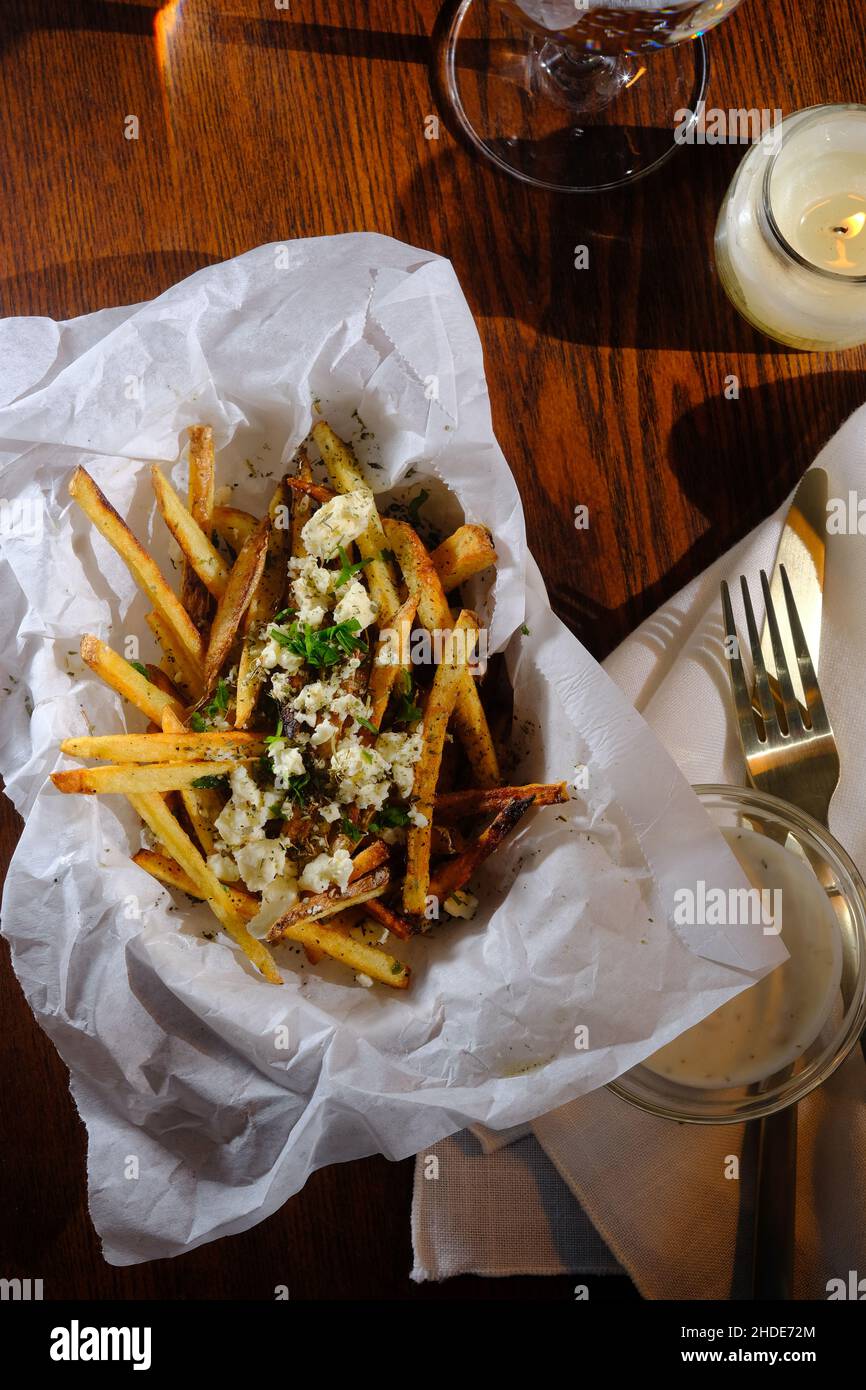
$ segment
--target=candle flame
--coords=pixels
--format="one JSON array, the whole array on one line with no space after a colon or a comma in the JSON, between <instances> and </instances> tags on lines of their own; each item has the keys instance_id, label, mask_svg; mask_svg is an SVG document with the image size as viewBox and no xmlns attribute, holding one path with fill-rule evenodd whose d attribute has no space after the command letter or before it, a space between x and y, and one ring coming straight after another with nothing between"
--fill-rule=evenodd
<instances>
[{"instance_id":1,"label":"candle flame","mask_svg":"<svg viewBox=\"0 0 866 1390\"><path fill-rule=\"evenodd\" d=\"M866 226L866 212L857 212L844 220L836 230L839 234L849 239L851 239L859 235Z\"/></svg>"}]
</instances>

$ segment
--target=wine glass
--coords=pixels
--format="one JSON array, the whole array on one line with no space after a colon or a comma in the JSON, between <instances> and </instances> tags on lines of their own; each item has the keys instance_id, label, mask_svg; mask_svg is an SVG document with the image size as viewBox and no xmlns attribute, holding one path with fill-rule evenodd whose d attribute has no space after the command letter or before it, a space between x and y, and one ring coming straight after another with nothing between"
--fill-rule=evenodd
<instances>
[{"instance_id":1,"label":"wine glass","mask_svg":"<svg viewBox=\"0 0 866 1390\"><path fill-rule=\"evenodd\" d=\"M450 128L500 169L528 183L553 190L587 192L618 187L652 172L688 139L706 90L708 62L703 36L736 8L741 0L513 0L446 0L434 31L434 79L443 113Z\"/></svg>"}]
</instances>

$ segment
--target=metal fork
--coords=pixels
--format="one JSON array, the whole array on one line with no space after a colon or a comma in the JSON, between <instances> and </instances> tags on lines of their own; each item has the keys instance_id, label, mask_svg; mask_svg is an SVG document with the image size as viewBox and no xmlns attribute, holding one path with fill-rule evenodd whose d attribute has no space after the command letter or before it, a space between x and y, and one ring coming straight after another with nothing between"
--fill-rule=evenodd
<instances>
[{"instance_id":1,"label":"metal fork","mask_svg":"<svg viewBox=\"0 0 866 1390\"><path fill-rule=\"evenodd\" d=\"M754 675L754 691L750 691L739 649L739 642L727 582L721 586L730 675L739 736L749 781L754 787L796 805L826 826L831 800L839 781L841 763L785 568L780 570L788 621L806 703L805 711L795 696L766 572L760 576L776 672L774 680L767 673L746 578L740 580ZM796 1192L797 1128L796 1107L792 1106L759 1122L752 1290L754 1299L791 1299L793 1271Z\"/></svg>"}]
</instances>

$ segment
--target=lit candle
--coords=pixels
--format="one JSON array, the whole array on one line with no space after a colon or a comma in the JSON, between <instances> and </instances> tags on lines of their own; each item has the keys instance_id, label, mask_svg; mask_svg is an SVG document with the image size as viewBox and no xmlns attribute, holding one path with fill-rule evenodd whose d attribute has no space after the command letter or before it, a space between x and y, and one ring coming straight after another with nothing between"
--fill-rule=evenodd
<instances>
[{"instance_id":1,"label":"lit candle","mask_svg":"<svg viewBox=\"0 0 866 1390\"><path fill-rule=\"evenodd\" d=\"M790 117L750 149L736 174L721 211L716 236L716 258L721 280L732 302L748 320L771 337L798 349L837 350L866 342L866 106L815 107Z\"/></svg>"}]
</instances>

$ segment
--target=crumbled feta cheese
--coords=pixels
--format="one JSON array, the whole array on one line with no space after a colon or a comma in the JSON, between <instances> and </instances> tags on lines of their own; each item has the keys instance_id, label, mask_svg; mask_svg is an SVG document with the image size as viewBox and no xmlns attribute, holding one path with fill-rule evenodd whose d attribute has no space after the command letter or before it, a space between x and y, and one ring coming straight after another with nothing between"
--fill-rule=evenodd
<instances>
[{"instance_id":1,"label":"crumbled feta cheese","mask_svg":"<svg viewBox=\"0 0 866 1390\"><path fill-rule=\"evenodd\" d=\"M262 839L245 845L235 851L235 861L246 886L253 892L261 891L284 871L286 856L286 847L278 840Z\"/></svg>"},{"instance_id":2,"label":"crumbled feta cheese","mask_svg":"<svg viewBox=\"0 0 866 1390\"><path fill-rule=\"evenodd\" d=\"M428 817L414 807L408 811L408 816L410 821L415 827L420 828L426 827L429 823Z\"/></svg>"},{"instance_id":3,"label":"crumbled feta cheese","mask_svg":"<svg viewBox=\"0 0 866 1390\"><path fill-rule=\"evenodd\" d=\"M408 798L412 791L414 780L414 767L421 755L423 743L423 727L419 726L413 733L386 732L380 735L376 744L376 751L388 765L390 776L400 796Z\"/></svg>"},{"instance_id":4,"label":"crumbled feta cheese","mask_svg":"<svg viewBox=\"0 0 866 1390\"><path fill-rule=\"evenodd\" d=\"M373 980L369 975L362 973L358 973L356 976L356 983L364 988L371 988L373 985Z\"/></svg>"},{"instance_id":5,"label":"crumbled feta cheese","mask_svg":"<svg viewBox=\"0 0 866 1390\"><path fill-rule=\"evenodd\" d=\"M346 887L352 871L352 862L351 857L345 848L337 848L333 854L322 853L315 857L304 869L299 881L300 888L309 890L315 893L321 892L335 883L343 891Z\"/></svg>"},{"instance_id":6,"label":"crumbled feta cheese","mask_svg":"<svg viewBox=\"0 0 866 1390\"><path fill-rule=\"evenodd\" d=\"M289 562L289 570L298 621L312 628L320 627L331 604L330 593L338 575L319 564L313 554L301 558L293 557Z\"/></svg>"},{"instance_id":7,"label":"crumbled feta cheese","mask_svg":"<svg viewBox=\"0 0 866 1390\"><path fill-rule=\"evenodd\" d=\"M478 905L478 899L472 894L465 890L455 890L455 892L444 901L443 906L445 910L449 915L467 920L471 920L474 916Z\"/></svg>"},{"instance_id":8,"label":"crumbled feta cheese","mask_svg":"<svg viewBox=\"0 0 866 1390\"><path fill-rule=\"evenodd\" d=\"M319 712L332 706L336 693L336 687L320 680L308 683L292 700L292 707L296 714L299 721L307 724L312 727L316 725Z\"/></svg>"},{"instance_id":9,"label":"crumbled feta cheese","mask_svg":"<svg viewBox=\"0 0 866 1390\"><path fill-rule=\"evenodd\" d=\"M376 749L366 748L355 736L351 735L341 741L331 760L331 772L338 781L338 799L344 803L354 803L361 809L372 807L378 809L383 805L390 791L389 766Z\"/></svg>"},{"instance_id":10,"label":"crumbled feta cheese","mask_svg":"<svg viewBox=\"0 0 866 1390\"><path fill-rule=\"evenodd\" d=\"M298 898L298 885L294 864L287 860L284 873L275 878L262 889L261 909L248 924L248 929L252 935L258 939L264 938L276 920L292 907Z\"/></svg>"},{"instance_id":11,"label":"crumbled feta cheese","mask_svg":"<svg viewBox=\"0 0 866 1390\"><path fill-rule=\"evenodd\" d=\"M268 671L274 671L278 668L290 676L296 673L303 665L303 658L290 650L284 645L271 636L264 646L259 657L260 664ZM283 625L275 625L275 630L286 634L289 630Z\"/></svg>"},{"instance_id":12,"label":"crumbled feta cheese","mask_svg":"<svg viewBox=\"0 0 866 1390\"><path fill-rule=\"evenodd\" d=\"M332 823L339 819L342 814L342 809L337 802L331 802L321 807L320 812L322 819L328 823Z\"/></svg>"},{"instance_id":13,"label":"crumbled feta cheese","mask_svg":"<svg viewBox=\"0 0 866 1390\"><path fill-rule=\"evenodd\" d=\"M245 767L239 766L230 775L232 796L215 823L217 833L228 848L235 848L255 840L264 839L264 827L269 815L269 800L253 780Z\"/></svg>"},{"instance_id":14,"label":"crumbled feta cheese","mask_svg":"<svg viewBox=\"0 0 866 1390\"><path fill-rule=\"evenodd\" d=\"M369 494L359 489L333 498L321 506L304 526L301 534L304 545L309 555L324 560L334 557L340 547L344 547L354 541L365 531L371 520L374 508L373 499Z\"/></svg>"},{"instance_id":15,"label":"crumbled feta cheese","mask_svg":"<svg viewBox=\"0 0 866 1390\"><path fill-rule=\"evenodd\" d=\"M310 743L314 746L319 746L327 742L335 736L338 731L338 727L329 720L325 719L315 729L310 738Z\"/></svg>"},{"instance_id":16,"label":"crumbled feta cheese","mask_svg":"<svg viewBox=\"0 0 866 1390\"><path fill-rule=\"evenodd\" d=\"M277 787L285 787L289 778L303 774L305 770L303 757L299 749L288 744L284 738L273 740L268 746L270 759L277 781Z\"/></svg>"},{"instance_id":17,"label":"crumbled feta cheese","mask_svg":"<svg viewBox=\"0 0 866 1390\"><path fill-rule=\"evenodd\" d=\"M226 883L236 882L241 876L236 865L230 854L216 852L208 856L207 865L220 881Z\"/></svg>"},{"instance_id":18,"label":"crumbled feta cheese","mask_svg":"<svg viewBox=\"0 0 866 1390\"><path fill-rule=\"evenodd\" d=\"M358 622L360 629L365 629L375 620L378 610L378 605L372 601L366 589L358 580L353 579L339 591L341 595L334 609L334 619L337 624L354 619Z\"/></svg>"}]
</instances>

